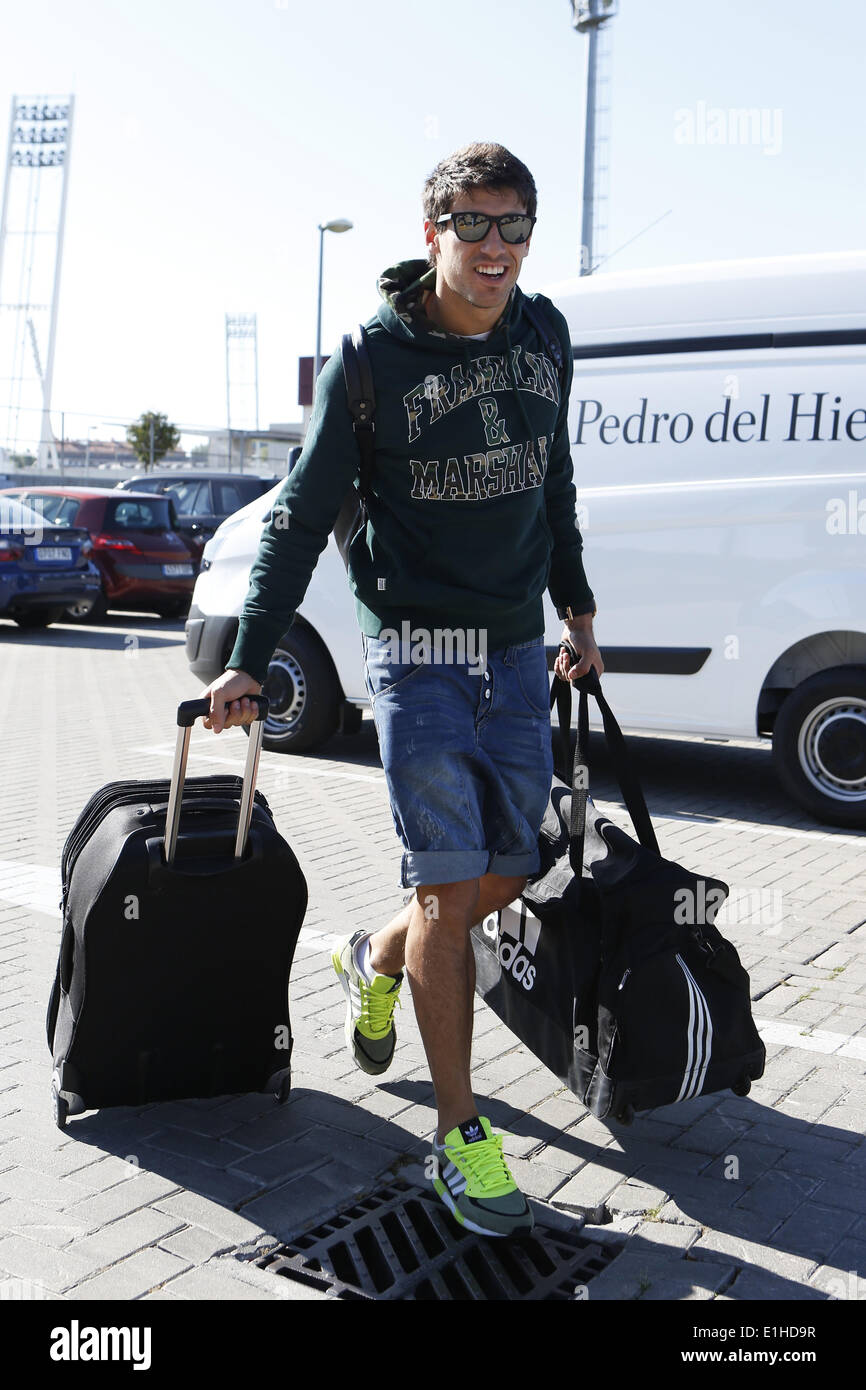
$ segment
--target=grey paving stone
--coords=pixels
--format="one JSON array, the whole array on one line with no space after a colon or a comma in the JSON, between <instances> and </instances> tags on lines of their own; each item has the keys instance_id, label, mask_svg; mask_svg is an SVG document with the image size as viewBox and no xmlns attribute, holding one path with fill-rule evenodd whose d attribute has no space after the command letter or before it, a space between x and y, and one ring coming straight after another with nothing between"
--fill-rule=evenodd
<instances>
[{"instance_id":1,"label":"grey paving stone","mask_svg":"<svg viewBox=\"0 0 866 1390\"><path fill-rule=\"evenodd\" d=\"M91 1274L96 1266L93 1260L66 1249L56 1249L25 1237L14 1235L0 1240L0 1272L16 1277L34 1279L45 1284L47 1288L60 1292L66 1291Z\"/></svg>"},{"instance_id":2,"label":"grey paving stone","mask_svg":"<svg viewBox=\"0 0 866 1390\"><path fill-rule=\"evenodd\" d=\"M846 1238L835 1247L826 1264L821 1265L810 1277L810 1283L838 1301L855 1302L866 1302L866 1241Z\"/></svg>"},{"instance_id":3,"label":"grey paving stone","mask_svg":"<svg viewBox=\"0 0 866 1390\"><path fill-rule=\"evenodd\" d=\"M308 1094L301 1099L291 1102L296 1117L333 1127L338 1130L361 1134L368 1133L379 1123L378 1118L367 1113L363 1108L343 1103L336 1098L322 1094Z\"/></svg>"},{"instance_id":4,"label":"grey paving stone","mask_svg":"<svg viewBox=\"0 0 866 1390\"><path fill-rule=\"evenodd\" d=\"M246 1151L243 1147L223 1137L217 1138L184 1131L178 1128L163 1128L149 1138L147 1147L170 1154L190 1158L207 1165L222 1169L230 1167L238 1159L243 1157Z\"/></svg>"},{"instance_id":5,"label":"grey paving stone","mask_svg":"<svg viewBox=\"0 0 866 1390\"><path fill-rule=\"evenodd\" d=\"M261 1226L246 1215L246 1207L241 1214L193 1192L181 1191L174 1195L159 1199L154 1203L155 1209L189 1223L192 1227L201 1229L232 1245L239 1245L245 1241L253 1240L263 1232Z\"/></svg>"},{"instance_id":6,"label":"grey paving stone","mask_svg":"<svg viewBox=\"0 0 866 1390\"><path fill-rule=\"evenodd\" d=\"M67 1299L109 1301L138 1299L143 1295L157 1290L163 1285L168 1284L167 1292L171 1291L171 1282L191 1266L189 1261L167 1251L152 1247L137 1253L67 1290Z\"/></svg>"},{"instance_id":7,"label":"grey paving stone","mask_svg":"<svg viewBox=\"0 0 866 1390\"><path fill-rule=\"evenodd\" d=\"M785 1155L783 1150L768 1145L752 1143L749 1139L741 1139L732 1146L729 1154L721 1154L702 1171L708 1176L745 1186L750 1186L763 1174L779 1166ZM736 1159L736 1164L731 1163L730 1159Z\"/></svg>"},{"instance_id":8,"label":"grey paving stone","mask_svg":"<svg viewBox=\"0 0 866 1390\"><path fill-rule=\"evenodd\" d=\"M802 1174L783 1171L779 1168L764 1174L745 1192L737 1196L736 1204L739 1208L757 1211L769 1216L774 1216L780 1221L787 1219L805 1200L813 1195L818 1185L814 1180Z\"/></svg>"},{"instance_id":9,"label":"grey paving stone","mask_svg":"<svg viewBox=\"0 0 866 1390\"><path fill-rule=\"evenodd\" d=\"M702 1117L671 1142L671 1147L697 1151L709 1155L715 1155L730 1151L742 1137L750 1127L747 1121L732 1118L715 1111Z\"/></svg>"},{"instance_id":10,"label":"grey paving stone","mask_svg":"<svg viewBox=\"0 0 866 1390\"><path fill-rule=\"evenodd\" d=\"M70 1177L53 1177L33 1170L20 1167L11 1167L0 1173L0 1194L13 1197L54 1210L61 1211L88 1194L86 1189Z\"/></svg>"},{"instance_id":11,"label":"grey paving stone","mask_svg":"<svg viewBox=\"0 0 866 1390\"><path fill-rule=\"evenodd\" d=\"M825 1137L821 1128L800 1129L792 1122L788 1123L782 1122L778 1124L772 1123L763 1123L753 1126L748 1132L746 1137L750 1142L764 1144L782 1148L787 1151L801 1149L814 1159L844 1160L853 1146L846 1140Z\"/></svg>"},{"instance_id":12,"label":"grey paving stone","mask_svg":"<svg viewBox=\"0 0 866 1390\"><path fill-rule=\"evenodd\" d=\"M688 1292L702 1288L712 1291L724 1284L733 1272L733 1266L727 1271L717 1266L709 1273L706 1266L684 1263L681 1251L674 1248L661 1252L652 1250L647 1240L644 1249L634 1249L630 1246L588 1285L588 1302L605 1301L631 1301L646 1297L652 1289L677 1289L676 1297L682 1297Z\"/></svg>"},{"instance_id":13,"label":"grey paving stone","mask_svg":"<svg viewBox=\"0 0 866 1390\"><path fill-rule=\"evenodd\" d=\"M807 1301L826 1300L826 1295L813 1287L766 1272L751 1269L740 1271L726 1290L730 1298L740 1301L786 1303L792 1301Z\"/></svg>"},{"instance_id":14,"label":"grey paving stone","mask_svg":"<svg viewBox=\"0 0 866 1390\"><path fill-rule=\"evenodd\" d=\"M853 1178L847 1181L834 1175L830 1180L822 1181L811 1198L813 1202L829 1207L842 1209L855 1215L866 1215L866 1183Z\"/></svg>"},{"instance_id":15,"label":"grey paving stone","mask_svg":"<svg viewBox=\"0 0 866 1390\"><path fill-rule=\"evenodd\" d=\"M353 1174L347 1176L346 1171L336 1163L316 1173L271 1190L245 1205L242 1214L265 1231L280 1240L288 1240L345 1204L354 1196L366 1190L367 1182L359 1179Z\"/></svg>"},{"instance_id":16,"label":"grey paving stone","mask_svg":"<svg viewBox=\"0 0 866 1390\"><path fill-rule=\"evenodd\" d=\"M140 1156L143 1167L150 1171L164 1169L164 1175L174 1187L183 1187L231 1206L244 1201L259 1191L262 1184L247 1175L226 1171L185 1158L170 1155L165 1152L142 1147Z\"/></svg>"},{"instance_id":17,"label":"grey paving stone","mask_svg":"<svg viewBox=\"0 0 866 1390\"><path fill-rule=\"evenodd\" d=\"M667 1201L668 1193L662 1189L643 1182L639 1178L630 1177L620 1183L605 1200L610 1212L622 1215L635 1215L643 1218L647 1212L659 1211Z\"/></svg>"},{"instance_id":18,"label":"grey paving stone","mask_svg":"<svg viewBox=\"0 0 866 1390\"><path fill-rule=\"evenodd\" d=\"M101 1225L152 1204L180 1190L178 1184L159 1175L142 1169L131 1182L119 1184L97 1194L85 1197L64 1210L64 1218L83 1225L88 1233L97 1230Z\"/></svg>"},{"instance_id":19,"label":"grey paving stone","mask_svg":"<svg viewBox=\"0 0 866 1390\"><path fill-rule=\"evenodd\" d=\"M817 1266L817 1258L794 1252L766 1241L751 1239L746 1235L723 1229L717 1229L707 1225L689 1250L690 1258L729 1263L733 1260L738 1266L764 1270L791 1280L805 1282Z\"/></svg>"},{"instance_id":20,"label":"grey paving stone","mask_svg":"<svg viewBox=\"0 0 866 1390\"><path fill-rule=\"evenodd\" d=\"M797 1209L773 1234L771 1240L773 1245L809 1257L817 1263L826 1261L830 1252L852 1228L856 1224L857 1213L822 1205L813 1199Z\"/></svg>"},{"instance_id":21,"label":"grey paving stone","mask_svg":"<svg viewBox=\"0 0 866 1390\"><path fill-rule=\"evenodd\" d=\"M69 1248L70 1253L80 1256L90 1262L98 1259L104 1267L121 1260L143 1248L155 1244L181 1227L179 1220L151 1208L144 1208L101 1227L99 1231L75 1241Z\"/></svg>"},{"instance_id":22,"label":"grey paving stone","mask_svg":"<svg viewBox=\"0 0 866 1390\"><path fill-rule=\"evenodd\" d=\"M617 1189L622 1179L623 1174L608 1166L598 1163L587 1163L577 1173L555 1192L551 1199L552 1205L559 1207L595 1206L604 1201Z\"/></svg>"},{"instance_id":23,"label":"grey paving stone","mask_svg":"<svg viewBox=\"0 0 866 1390\"><path fill-rule=\"evenodd\" d=\"M202 1264L216 1255L231 1252L234 1247L234 1243L196 1226L186 1226L159 1241L158 1248L186 1261L194 1267Z\"/></svg>"},{"instance_id":24,"label":"grey paving stone","mask_svg":"<svg viewBox=\"0 0 866 1390\"><path fill-rule=\"evenodd\" d=\"M333 1131L328 1131L321 1127L314 1127L305 1132L304 1138L289 1140L258 1152L246 1152L232 1163L233 1169L263 1182L288 1181L305 1173L312 1172L331 1161L333 1154Z\"/></svg>"},{"instance_id":25,"label":"grey paving stone","mask_svg":"<svg viewBox=\"0 0 866 1390\"><path fill-rule=\"evenodd\" d=\"M691 1249L701 1234L701 1227L680 1222L667 1222L656 1219L652 1220L644 1220L635 1228L634 1235L657 1247L671 1247L685 1251Z\"/></svg>"},{"instance_id":26,"label":"grey paving stone","mask_svg":"<svg viewBox=\"0 0 866 1390\"><path fill-rule=\"evenodd\" d=\"M290 1301L332 1301L327 1294L309 1286L289 1280L263 1270L251 1269L225 1259L218 1259L184 1274L170 1284L173 1296L197 1300Z\"/></svg>"}]
</instances>

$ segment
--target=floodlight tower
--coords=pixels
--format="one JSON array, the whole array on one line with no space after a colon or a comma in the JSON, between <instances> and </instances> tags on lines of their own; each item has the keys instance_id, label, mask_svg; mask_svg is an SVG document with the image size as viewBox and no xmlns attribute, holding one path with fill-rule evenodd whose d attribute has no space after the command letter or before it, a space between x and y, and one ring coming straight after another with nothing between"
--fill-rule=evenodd
<instances>
[{"instance_id":1,"label":"floodlight tower","mask_svg":"<svg viewBox=\"0 0 866 1390\"><path fill-rule=\"evenodd\" d=\"M57 450L50 419L50 410L74 104L73 95L62 97L13 97L12 102L0 221L0 387L0 450L14 451L22 444L38 443L39 465L57 466Z\"/></svg>"},{"instance_id":2,"label":"floodlight tower","mask_svg":"<svg viewBox=\"0 0 866 1390\"><path fill-rule=\"evenodd\" d=\"M257 314L229 314L225 315L226 351L226 380L228 455L229 469L232 461L231 432L233 427L240 429L259 429L257 330ZM242 471L244 460L243 439L241 439L240 466Z\"/></svg>"},{"instance_id":3,"label":"floodlight tower","mask_svg":"<svg viewBox=\"0 0 866 1390\"><path fill-rule=\"evenodd\" d=\"M619 0L571 0L574 29L589 36L584 156L582 229L581 238L581 274L591 274L607 227L605 216L609 190L610 36L605 24L617 14Z\"/></svg>"}]
</instances>

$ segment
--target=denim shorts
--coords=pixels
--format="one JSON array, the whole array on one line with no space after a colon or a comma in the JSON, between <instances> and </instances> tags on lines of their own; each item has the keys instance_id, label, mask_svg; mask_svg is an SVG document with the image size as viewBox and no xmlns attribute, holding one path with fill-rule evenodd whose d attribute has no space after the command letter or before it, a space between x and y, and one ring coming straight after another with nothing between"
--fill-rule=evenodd
<instances>
[{"instance_id":1,"label":"denim shorts","mask_svg":"<svg viewBox=\"0 0 866 1390\"><path fill-rule=\"evenodd\" d=\"M537 837L550 794L553 773L549 705L549 681L543 637L487 653L485 662L447 662L432 657L412 662L410 648L363 635L367 691L371 700L395 827L404 847L400 879L403 887L474 880L487 873L518 877L534 873L539 867Z\"/></svg>"}]
</instances>

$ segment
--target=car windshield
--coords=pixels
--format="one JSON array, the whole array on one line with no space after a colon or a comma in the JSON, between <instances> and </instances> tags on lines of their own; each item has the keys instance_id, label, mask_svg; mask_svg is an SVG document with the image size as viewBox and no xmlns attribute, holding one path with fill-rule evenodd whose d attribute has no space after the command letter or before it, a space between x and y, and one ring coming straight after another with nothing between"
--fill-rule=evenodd
<instances>
[{"instance_id":1,"label":"car windshield","mask_svg":"<svg viewBox=\"0 0 866 1390\"><path fill-rule=\"evenodd\" d=\"M28 493L26 505L39 513L53 526L59 527L72 525L80 504L77 499L49 493Z\"/></svg>"},{"instance_id":2,"label":"car windshield","mask_svg":"<svg viewBox=\"0 0 866 1390\"><path fill-rule=\"evenodd\" d=\"M31 532L35 530L41 530L45 524L45 518L32 508L13 498L0 496L0 534L10 532Z\"/></svg>"},{"instance_id":3,"label":"car windshield","mask_svg":"<svg viewBox=\"0 0 866 1390\"><path fill-rule=\"evenodd\" d=\"M107 505L104 526L116 529L147 531L165 531L170 529L171 525L169 498L155 496L146 500L140 499L118 500Z\"/></svg>"}]
</instances>

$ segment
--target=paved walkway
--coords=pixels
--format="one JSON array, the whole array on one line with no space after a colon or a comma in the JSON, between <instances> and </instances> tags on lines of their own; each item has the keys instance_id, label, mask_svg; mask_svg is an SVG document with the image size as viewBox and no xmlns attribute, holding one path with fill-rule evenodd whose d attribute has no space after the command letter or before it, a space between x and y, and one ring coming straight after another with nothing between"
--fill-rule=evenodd
<instances>
[{"instance_id":1,"label":"paved walkway","mask_svg":"<svg viewBox=\"0 0 866 1390\"><path fill-rule=\"evenodd\" d=\"M379 924L400 907L399 858L371 721L357 737L333 740L319 757L264 755L260 783L309 880L310 904L292 973L293 1095L284 1108L259 1095L86 1113L60 1132L52 1122L44 1016L59 940L59 859L64 838L89 794L109 779L168 776L174 744L173 703L199 690L186 665L181 625L116 616L101 628L56 627L27 635L0 620L0 727L3 739L0 833L0 1031L0 1291L55 1299L318 1299L321 1292L274 1276L235 1255L270 1249L396 1173L417 1178L434 1122L432 1090L407 990L396 1063L377 1086L355 1069L343 1045L344 998L328 961L332 941L354 925ZM474 1046L474 1083L482 1112L509 1134L506 1149L522 1188L566 1224L577 1208L605 1201L615 1221L584 1230L592 1239L624 1241L623 1251L589 1286L589 1299L866 1299L866 958L866 837L822 827L786 803L773 779L766 747L643 737L634 740L663 854L730 882L732 911L725 926L751 976L755 1016L767 1047L767 1071L745 1099L727 1092L644 1113L629 1127L599 1122L478 1002ZM189 771L240 770L247 742L237 730L215 738L198 726ZM598 803L626 824L602 765L592 787Z\"/></svg>"}]
</instances>

